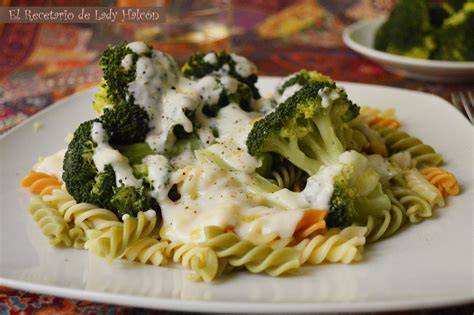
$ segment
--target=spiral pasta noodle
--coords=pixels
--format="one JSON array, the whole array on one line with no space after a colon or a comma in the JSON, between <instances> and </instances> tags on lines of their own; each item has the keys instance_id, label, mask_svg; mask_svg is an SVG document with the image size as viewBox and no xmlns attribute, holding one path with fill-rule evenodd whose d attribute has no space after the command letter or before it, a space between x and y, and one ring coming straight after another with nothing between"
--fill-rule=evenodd
<instances>
[{"instance_id":1,"label":"spiral pasta noodle","mask_svg":"<svg viewBox=\"0 0 474 315\"><path fill-rule=\"evenodd\" d=\"M43 197L43 200L53 207L57 208L67 222L74 222L75 226L84 230L85 231L89 229L105 229L111 226L121 225L115 213L107 209L103 209L88 203L77 203L71 195L63 188L59 189L54 189L51 194Z\"/></svg>"},{"instance_id":2,"label":"spiral pasta noodle","mask_svg":"<svg viewBox=\"0 0 474 315\"><path fill-rule=\"evenodd\" d=\"M400 227L404 224L406 217L405 213L406 211L405 207L396 199L393 193L390 189L384 191L389 197L391 202L391 206L389 211L384 211L378 216L369 215L366 223L367 231L365 235L368 243L374 242L382 238L385 238L390 236L400 229Z\"/></svg>"},{"instance_id":3,"label":"spiral pasta noodle","mask_svg":"<svg viewBox=\"0 0 474 315\"><path fill-rule=\"evenodd\" d=\"M208 247L213 250L218 258L227 258L228 264L235 267L239 267L243 266L249 271L254 273L265 272L272 276L277 276L294 270L300 268L299 257L299 251L294 248L286 247L275 249L267 245L256 245L251 242L239 239L237 235L231 232L224 233L223 229L215 226L204 227L204 232L206 240L198 245Z\"/></svg>"},{"instance_id":4,"label":"spiral pasta noodle","mask_svg":"<svg viewBox=\"0 0 474 315\"><path fill-rule=\"evenodd\" d=\"M395 184L391 188L394 197L405 207L406 211L406 215L411 223L419 223L424 219L432 216L432 208L428 201L427 201L420 195L416 192L409 188L406 183L402 178L394 178Z\"/></svg>"},{"instance_id":5,"label":"spiral pasta noodle","mask_svg":"<svg viewBox=\"0 0 474 315\"><path fill-rule=\"evenodd\" d=\"M156 214L150 217L142 212L138 212L137 218L127 217L123 221L102 230L94 229L90 229L86 231L87 242L83 245L85 249L89 249L93 253L108 260L109 262L125 254L129 246L134 244L134 242L146 237L156 239L158 235L157 226L157 221Z\"/></svg>"},{"instance_id":6,"label":"spiral pasta noodle","mask_svg":"<svg viewBox=\"0 0 474 315\"><path fill-rule=\"evenodd\" d=\"M229 266L226 258L219 258L214 250L207 246L201 246L197 244L191 243L171 242L165 250L165 255L175 263L180 264L193 271L193 273L190 278L191 280L198 281L210 282L222 273L230 270Z\"/></svg>"},{"instance_id":7,"label":"spiral pasta noodle","mask_svg":"<svg viewBox=\"0 0 474 315\"><path fill-rule=\"evenodd\" d=\"M51 194L54 189L61 188L62 182L57 178L53 176L43 173L32 171L30 171L27 176L24 177L20 183L20 187L28 188L31 193L37 195L42 195L40 196Z\"/></svg>"},{"instance_id":8,"label":"spiral pasta noodle","mask_svg":"<svg viewBox=\"0 0 474 315\"><path fill-rule=\"evenodd\" d=\"M283 166L279 166L277 170L271 172L272 179L275 183L275 184L281 188L286 188L295 191L301 191L302 189L300 182L304 176L304 172L300 169L291 164Z\"/></svg>"},{"instance_id":9,"label":"spiral pasta noodle","mask_svg":"<svg viewBox=\"0 0 474 315\"><path fill-rule=\"evenodd\" d=\"M407 185L409 188L416 192L429 202L432 207L436 205L443 207L444 205L444 199L440 191L432 184L416 169L407 170L403 171L403 175Z\"/></svg>"},{"instance_id":10,"label":"spiral pasta noodle","mask_svg":"<svg viewBox=\"0 0 474 315\"><path fill-rule=\"evenodd\" d=\"M360 109L360 114L367 123L371 127L375 125L394 129L398 129L400 127L400 123L395 117L395 113L394 109L389 109L384 111L366 106L362 106Z\"/></svg>"},{"instance_id":11,"label":"spiral pasta noodle","mask_svg":"<svg viewBox=\"0 0 474 315\"><path fill-rule=\"evenodd\" d=\"M157 266L164 264L166 261L165 251L168 245L168 242L159 240L152 238L147 237L139 239L127 247L123 254L118 258L126 259L131 261L135 261L146 264L151 264Z\"/></svg>"},{"instance_id":12,"label":"spiral pasta noodle","mask_svg":"<svg viewBox=\"0 0 474 315\"><path fill-rule=\"evenodd\" d=\"M391 154L399 152L406 151L410 153L417 166L421 165L432 166L436 166L442 162L442 156L435 151L432 147L424 143L418 138L410 136L408 133L394 129L378 126L372 127L379 132Z\"/></svg>"},{"instance_id":13,"label":"spiral pasta noodle","mask_svg":"<svg viewBox=\"0 0 474 315\"><path fill-rule=\"evenodd\" d=\"M367 229L366 227L351 226L342 230L335 228L330 229L326 234L316 236L311 239L305 239L292 248L299 250L300 254L299 260L300 264L308 263L311 264L320 264L325 261L334 262L340 262L346 264L356 261L361 261L364 249L364 245L366 241L365 236Z\"/></svg>"},{"instance_id":14,"label":"spiral pasta noodle","mask_svg":"<svg viewBox=\"0 0 474 315\"><path fill-rule=\"evenodd\" d=\"M449 195L459 195L459 185L455 176L451 173L441 168L435 167L428 167L421 170L420 172L425 176L427 180L437 188L445 198Z\"/></svg>"},{"instance_id":15,"label":"spiral pasta noodle","mask_svg":"<svg viewBox=\"0 0 474 315\"><path fill-rule=\"evenodd\" d=\"M28 211L31 214L43 233L49 240L49 244L55 246L62 246L71 247L72 242L69 236L69 226L57 209L51 207L40 198L42 197L34 196L31 199Z\"/></svg>"}]
</instances>

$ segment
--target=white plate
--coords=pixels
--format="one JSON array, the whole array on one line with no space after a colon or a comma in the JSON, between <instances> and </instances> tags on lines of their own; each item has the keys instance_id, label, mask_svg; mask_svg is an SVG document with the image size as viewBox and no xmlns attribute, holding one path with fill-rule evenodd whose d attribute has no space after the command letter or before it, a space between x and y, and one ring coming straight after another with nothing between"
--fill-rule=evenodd
<instances>
[{"instance_id":1,"label":"white plate","mask_svg":"<svg viewBox=\"0 0 474 315\"><path fill-rule=\"evenodd\" d=\"M449 199L447 208L435 210L435 216L419 225L410 226L391 238L367 247L364 261L353 265L330 264L305 268L301 276L276 278L244 272L236 273L210 284L196 283L187 280L188 271L166 267L158 267L120 262L111 265L80 250L51 248L27 212L29 195L17 185L40 155L47 155L64 146L63 140L68 132L73 131L79 123L92 117L91 103L94 90L82 92L64 100L30 119L4 136L0 141L1 176L0 241L0 284L41 293L102 302L152 308L195 311L250 312L309 312L374 311L443 306L474 301L472 259L473 246L472 231L473 180L472 167L472 129L465 118L445 101L433 95L398 89L350 83L343 83L350 97L357 103L396 108L404 128L431 144L444 155L447 168L457 175L462 188L462 195ZM259 83L265 96L275 87L276 78L262 78ZM37 122L44 123L43 127L35 133L33 126Z\"/></svg>"},{"instance_id":2,"label":"white plate","mask_svg":"<svg viewBox=\"0 0 474 315\"><path fill-rule=\"evenodd\" d=\"M470 82L474 81L474 62L462 62L418 59L400 56L376 50L373 45L376 32L380 26L385 21L386 17L381 17L376 19L361 21L351 25L346 28L343 33L343 40L345 44L355 51L368 58L378 63L389 71L407 76L416 79L438 82Z\"/></svg>"}]
</instances>

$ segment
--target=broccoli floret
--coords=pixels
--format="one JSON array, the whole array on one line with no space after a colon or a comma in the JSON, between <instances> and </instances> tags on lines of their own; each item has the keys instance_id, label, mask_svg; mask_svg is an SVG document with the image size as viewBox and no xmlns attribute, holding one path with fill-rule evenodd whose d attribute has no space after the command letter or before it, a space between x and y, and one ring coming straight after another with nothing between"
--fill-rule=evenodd
<instances>
[{"instance_id":1,"label":"broccoli floret","mask_svg":"<svg viewBox=\"0 0 474 315\"><path fill-rule=\"evenodd\" d=\"M428 33L431 29L428 5L426 0L401 0L394 8L387 20L378 30L375 37L375 41L374 45L377 50L385 51L389 53L416 58L428 59L435 47L434 38Z\"/></svg>"},{"instance_id":2,"label":"broccoli floret","mask_svg":"<svg viewBox=\"0 0 474 315\"><path fill-rule=\"evenodd\" d=\"M121 215L128 214L132 216L136 216L139 211L145 211L149 209L153 209L155 210L159 209L158 203L154 199L150 197L149 191L148 191L142 186L137 187L127 186L114 187L114 193L110 201L111 207Z\"/></svg>"},{"instance_id":3,"label":"broccoli floret","mask_svg":"<svg viewBox=\"0 0 474 315\"><path fill-rule=\"evenodd\" d=\"M357 193L355 188L349 186L349 181L348 176L343 173L337 176L333 180L333 193L330 200L328 215L326 221L328 227L343 227L351 225L357 217L357 212L354 206L354 201L358 194Z\"/></svg>"},{"instance_id":4,"label":"broccoli floret","mask_svg":"<svg viewBox=\"0 0 474 315\"><path fill-rule=\"evenodd\" d=\"M436 39L438 44L438 48L433 55L434 59L458 61L474 61L474 2L469 2L464 5L463 9L446 19L445 19L441 28L435 32Z\"/></svg>"},{"instance_id":5,"label":"broccoli floret","mask_svg":"<svg viewBox=\"0 0 474 315\"><path fill-rule=\"evenodd\" d=\"M265 152L273 152L279 154L310 175L315 174L322 165L328 165L337 161L338 156L345 151L344 135L347 128L347 122L358 115L359 107L349 100L344 90L329 82L314 82L303 87L281 104L272 112L256 122L249 134L246 141L248 152L252 155L259 155Z\"/></svg>"},{"instance_id":6,"label":"broccoli floret","mask_svg":"<svg viewBox=\"0 0 474 315\"><path fill-rule=\"evenodd\" d=\"M390 208L390 199L381 191L380 176L372 167L367 157L355 151L347 151L340 155L336 163L323 168L316 174L308 178L306 186L303 193L309 204L313 208L320 208L329 205L328 214L326 221L329 227L343 227L351 225L356 220L362 224L366 224L367 215L376 215ZM331 188L332 192L330 196L326 196L325 192L331 191L328 189ZM328 185L332 183L332 187Z\"/></svg>"},{"instance_id":7,"label":"broccoli floret","mask_svg":"<svg viewBox=\"0 0 474 315\"><path fill-rule=\"evenodd\" d=\"M136 63L139 57L144 56L151 57L151 50L140 54L135 53L124 43L112 47L107 48L104 52L100 60L100 65L103 71L104 76L94 100L93 105L95 110L102 114L101 119L108 133L110 143L115 144L127 144L144 141L146 135L149 131L149 118L147 112L142 108L134 103L134 98L128 93L128 84L135 80L136 74ZM128 65L124 66L121 61L129 57Z\"/></svg>"},{"instance_id":8,"label":"broccoli floret","mask_svg":"<svg viewBox=\"0 0 474 315\"><path fill-rule=\"evenodd\" d=\"M253 64L244 57L233 54L229 54L224 51L219 52L211 52L206 54L202 53L197 53L191 56L189 60L182 68L182 72L186 77L194 80L202 78L208 75L228 75L244 84L249 88L254 99L260 99L260 94L255 85L257 78L255 65Z\"/></svg>"},{"instance_id":9,"label":"broccoli floret","mask_svg":"<svg viewBox=\"0 0 474 315\"><path fill-rule=\"evenodd\" d=\"M122 43L115 46L110 46L103 52L99 63L104 74L104 80L107 85L106 89L108 98L112 104L118 103L124 100L126 100L128 92L127 90L128 84L135 80L136 74L136 61L142 56L151 57L152 52L150 50L141 54L138 54L128 47L126 43ZM128 68L123 66L122 61L127 55L129 55L130 60Z\"/></svg>"},{"instance_id":10,"label":"broccoli floret","mask_svg":"<svg viewBox=\"0 0 474 315\"><path fill-rule=\"evenodd\" d=\"M326 76L321 73L314 71L310 71L303 69L298 72L291 75L282 80L277 89L277 93L282 96L286 89L297 84L301 87L310 83L319 82L328 82L332 83L334 82L330 77Z\"/></svg>"},{"instance_id":11,"label":"broccoli floret","mask_svg":"<svg viewBox=\"0 0 474 315\"><path fill-rule=\"evenodd\" d=\"M77 202L85 202L93 204L99 207L106 208L121 214L127 213L135 216L137 211L144 211L151 208L155 209L159 209L156 202L150 196L149 192L143 187L135 187L121 186L117 187L115 172L111 164L107 164L102 172L99 172L93 160L94 151L97 146L91 135L93 124L100 121L99 118L82 123L76 130L65 154L63 165L63 174L62 178L66 186L67 191L72 195ZM136 147L121 148L132 156L138 156L138 150L143 155L144 150L141 144Z\"/></svg>"},{"instance_id":12,"label":"broccoli floret","mask_svg":"<svg viewBox=\"0 0 474 315\"><path fill-rule=\"evenodd\" d=\"M232 78L228 78L224 79L218 76L208 76L198 80L197 83L198 89L200 89L204 92L202 96L204 101L202 112L209 117L215 117L221 108L231 103L236 103L243 109L247 111L251 110L250 106L252 101L252 96L251 91L248 86ZM207 93L203 91L211 89L212 93ZM213 97L217 92L218 94L218 98Z\"/></svg>"},{"instance_id":13,"label":"broccoli floret","mask_svg":"<svg viewBox=\"0 0 474 315\"><path fill-rule=\"evenodd\" d=\"M94 204L100 207L108 208L110 205L110 199L113 194L113 190L115 186L115 174L111 166L107 165L103 172L99 172L94 164L93 157L94 150L96 143L92 140L91 133L93 123L99 120L91 120L81 124L76 130L65 154L63 165L63 174L62 178L68 191L74 198L77 202L85 202Z\"/></svg>"},{"instance_id":14,"label":"broccoli floret","mask_svg":"<svg viewBox=\"0 0 474 315\"><path fill-rule=\"evenodd\" d=\"M120 101L120 102L111 107L106 107L101 115L101 119L108 134L110 143L120 145L135 143L144 141L149 130L149 116L145 110L131 101Z\"/></svg>"}]
</instances>

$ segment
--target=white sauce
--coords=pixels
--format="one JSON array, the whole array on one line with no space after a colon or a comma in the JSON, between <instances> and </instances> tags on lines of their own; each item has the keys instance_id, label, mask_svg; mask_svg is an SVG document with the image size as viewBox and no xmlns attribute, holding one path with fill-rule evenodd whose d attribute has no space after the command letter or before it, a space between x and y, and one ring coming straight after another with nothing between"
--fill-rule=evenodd
<instances>
[{"instance_id":1,"label":"white sauce","mask_svg":"<svg viewBox=\"0 0 474 315\"><path fill-rule=\"evenodd\" d=\"M243 77L248 77L253 74L256 73L256 66L252 63L246 58L235 54L231 54L231 58L236 62L235 69L237 73L238 74Z\"/></svg>"},{"instance_id":2,"label":"white sauce","mask_svg":"<svg viewBox=\"0 0 474 315\"><path fill-rule=\"evenodd\" d=\"M234 227L237 234L244 239L251 234L259 233L263 234L274 233L283 238L291 236L294 232L296 225L302 217L302 210L289 210L279 207L268 205L266 198L246 192L245 187L228 172L212 164L197 164L197 165L173 172L171 183L177 185L182 198L175 202L167 199L160 202L163 221L161 236L173 241L187 242L200 240L202 227L213 225L219 226L224 228L230 226Z\"/></svg>"},{"instance_id":3,"label":"white sauce","mask_svg":"<svg viewBox=\"0 0 474 315\"><path fill-rule=\"evenodd\" d=\"M369 160L370 165L380 176L382 180L387 181L389 180L400 173L400 168L394 165L393 165L384 159L381 155L375 154L367 156L368 162Z\"/></svg>"},{"instance_id":4,"label":"white sauce","mask_svg":"<svg viewBox=\"0 0 474 315\"><path fill-rule=\"evenodd\" d=\"M302 86L298 84L295 84L286 88L281 96L277 96L277 98L275 99L278 105L279 104L285 102L287 99L293 95L302 88Z\"/></svg>"},{"instance_id":5,"label":"white sauce","mask_svg":"<svg viewBox=\"0 0 474 315\"><path fill-rule=\"evenodd\" d=\"M155 217L156 217L156 213L155 210L151 209L150 209L145 212L144 213L147 218L147 219L151 219Z\"/></svg>"},{"instance_id":6,"label":"white sauce","mask_svg":"<svg viewBox=\"0 0 474 315\"><path fill-rule=\"evenodd\" d=\"M336 164L324 167L321 167L319 171L312 176L308 178L306 186L303 192L306 199L311 208L323 210L328 210L331 197L334 189L333 182L333 178L341 173L343 165L339 164Z\"/></svg>"},{"instance_id":7,"label":"white sauce","mask_svg":"<svg viewBox=\"0 0 474 315\"><path fill-rule=\"evenodd\" d=\"M160 155L151 155L144 158L143 161L148 167L148 178L152 181L153 189L150 195L154 198L159 202L166 198L170 187L169 183L170 179L170 174L171 170L168 159L164 156Z\"/></svg>"},{"instance_id":8,"label":"white sauce","mask_svg":"<svg viewBox=\"0 0 474 315\"><path fill-rule=\"evenodd\" d=\"M98 144L94 150L93 159L95 165L99 172L104 171L106 165L110 164L115 172L116 182L117 187L124 185L127 186L140 186L143 182L139 179L135 178L133 171L128 162L128 159L117 150L113 149L108 143L108 137L101 123L94 121L91 132L91 136L94 142Z\"/></svg>"},{"instance_id":9,"label":"white sauce","mask_svg":"<svg viewBox=\"0 0 474 315\"><path fill-rule=\"evenodd\" d=\"M331 88L326 87L324 88L319 90L318 93L322 100L321 101L321 105L325 108L329 107L332 103L335 100L339 98L339 94L336 90Z\"/></svg>"},{"instance_id":10,"label":"white sauce","mask_svg":"<svg viewBox=\"0 0 474 315\"><path fill-rule=\"evenodd\" d=\"M217 59L215 53L213 52L209 52L211 53L207 53L204 57L203 60L208 63L211 64L215 64L217 63Z\"/></svg>"},{"instance_id":11,"label":"white sauce","mask_svg":"<svg viewBox=\"0 0 474 315\"><path fill-rule=\"evenodd\" d=\"M63 178L62 177L63 169L63 164L64 156L66 152L66 148L54 153L54 154L41 159L33 166L33 170L37 172L44 173L49 175L54 176L59 179Z\"/></svg>"},{"instance_id":12,"label":"white sauce","mask_svg":"<svg viewBox=\"0 0 474 315\"><path fill-rule=\"evenodd\" d=\"M133 58L132 54L128 54L122 59L121 64L121 65L124 69L128 70L132 67L133 63Z\"/></svg>"},{"instance_id":13,"label":"white sauce","mask_svg":"<svg viewBox=\"0 0 474 315\"><path fill-rule=\"evenodd\" d=\"M140 41L136 41L128 44L127 47L131 49L134 52L138 54L142 54L150 51L150 48L144 42Z\"/></svg>"}]
</instances>

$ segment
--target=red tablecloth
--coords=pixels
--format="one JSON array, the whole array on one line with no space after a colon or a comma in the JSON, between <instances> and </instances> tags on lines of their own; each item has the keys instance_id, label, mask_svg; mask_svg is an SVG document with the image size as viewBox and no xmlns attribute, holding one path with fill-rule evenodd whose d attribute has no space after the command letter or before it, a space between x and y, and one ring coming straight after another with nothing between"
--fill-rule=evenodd
<instances>
[{"instance_id":1,"label":"red tablecloth","mask_svg":"<svg viewBox=\"0 0 474 315\"><path fill-rule=\"evenodd\" d=\"M231 39L232 50L244 55L257 64L260 75L273 75L282 76L303 68L320 71L338 80L370 83L400 87L434 93L449 100L451 92L459 90L474 90L474 84L438 84L412 80L387 72L379 66L357 55L344 46L341 39L341 30L355 20L387 13L394 1L358 0L321 1L311 0L298 2L288 1L245 0L234 2L233 10L234 24L234 34ZM77 91L97 84L102 75L97 63L97 59L107 44L132 39L128 28L101 24L92 25L50 24L0 24L0 134L58 100ZM53 297L0 287L0 313L51 314L63 313L118 314L140 311L135 309ZM288 30L278 28L284 18L280 13L285 9L288 16L310 15L312 19L309 24L301 26L289 34L281 35ZM448 309L442 312L447 314L451 312L472 314L472 305L454 309ZM27 1L11 0L9 5L28 4L46 4L44 0ZM181 49L167 45L166 50Z\"/></svg>"}]
</instances>

